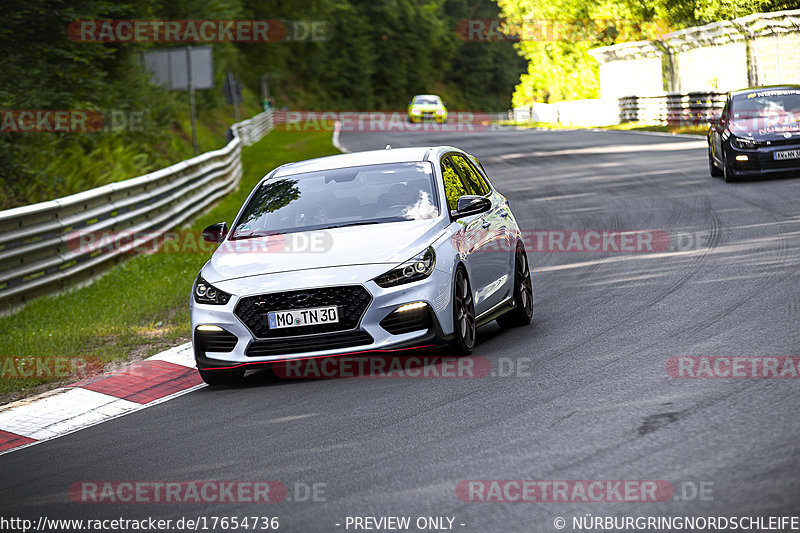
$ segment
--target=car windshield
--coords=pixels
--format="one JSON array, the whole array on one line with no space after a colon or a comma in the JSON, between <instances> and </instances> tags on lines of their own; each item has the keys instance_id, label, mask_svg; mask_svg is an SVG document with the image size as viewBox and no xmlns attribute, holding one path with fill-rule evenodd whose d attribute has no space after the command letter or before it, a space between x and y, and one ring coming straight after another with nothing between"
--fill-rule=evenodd
<instances>
[{"instance_id":1,"label":"car windshield","mask_svg":"<svg viewBox=\"0 0 800 533\"><path fill-rule=\"evenodd\" d=\"M425 105L438 105L440 100L436 97L422 97L418 96L414 98L414 104Z\"/></svg>"},{"instance_id":2,"label":"car windshield","mask_svg":"<svg viewBox=\"0 0 800 533\"><path fill-rule=\"evenodd\" d=\"M231 239L238 239L291 232L328 229L336 227L435 218L438 212L431 162L410 162L361 166L311 172L270 179L262 184L251 198L232 233Z\"/></svg>"},{"instance_id":3,"label":"car windshield","mask_svg":"<svg viewBox=\"0 0 800 533\"><path fill-rule=\"evenodd\" d=\"M777 90L747 93L734 98L732 105L732 119L769 118L778 118L782 117L800 119L800 89Z\"/></svg>"}]
</instances>

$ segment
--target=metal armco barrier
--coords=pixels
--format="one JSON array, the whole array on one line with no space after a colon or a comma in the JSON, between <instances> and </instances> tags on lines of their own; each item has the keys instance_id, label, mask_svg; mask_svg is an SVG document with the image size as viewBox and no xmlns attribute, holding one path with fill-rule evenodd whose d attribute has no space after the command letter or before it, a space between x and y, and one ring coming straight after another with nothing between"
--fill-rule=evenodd
<instances>
[{"instance_id":1,"label":"metal armco barrier","mask_svg":"<svg viewBox=\"0 0 800 533\"><path fill-rule=\"evenodd\" d=\"M712 118L719 115L726 101L726 93L710 92L694 92L685 94L678 94L672 93L664 95L642 97L630 96L619 98L619 122L641 122L645 124L669 126L708 125Z\"/></svg>"},{"instance_id":2,"label":"metal armco barrier","mask_svg":"<svg viewBox=\"0 0 800 533\"><path fill-rule=\"evenodd\" d=\"M274 127L274 120L273 111L269 110L250 119L245 120L234 125L233 129L240 138L245 146L249 146L256 143Z\"/></svg>"},{"instance_id":3,"label":"metal armco barrier","mask_svg":"<svg viewBox=\"0 0 800 533\"><path fill-rule=\"evenodd\" d=\"M110 251L82 252L77 244L81 232L128 232L143 235L137 246L148 242L203 210L237 187L242 175L241 146L256 143L272 128L272 111L268 111L233 126L234 138L224 147L142 176L114 183L51 201L0 211L0 314L39 294L69 287L78 280L95 276L127 250L121 247Z\"/></svg>"}]
</instances>

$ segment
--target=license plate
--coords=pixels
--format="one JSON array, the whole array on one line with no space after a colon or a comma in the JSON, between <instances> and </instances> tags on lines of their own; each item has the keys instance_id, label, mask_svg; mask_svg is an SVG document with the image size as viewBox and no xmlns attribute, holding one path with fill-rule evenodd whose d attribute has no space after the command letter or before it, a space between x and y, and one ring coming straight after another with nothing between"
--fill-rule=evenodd
<instances>
[{"instance_id":1,"label":"license plate","mask_svg":"<svg viewBox=\"0 0 800 533\"><path fill-rule=\"evenodd\" d=\"M327 306L315 308L286 310L268 312L267 316L268 320L268 325L270 329L275 329L313 325L335 323L339 322L338 311L337 306Z\"/></svg>"},{"instance_id":2,"label":"license plate","mask_svg":"<svg viewBox=\"0 0 800 533\"><path fill-rule=\"evenodd\" d=\"M774 152L774 159L777 160L795 159L800 158L800 150L790 150L786 151L782 151Z\"/></svg>"}]
</instances>

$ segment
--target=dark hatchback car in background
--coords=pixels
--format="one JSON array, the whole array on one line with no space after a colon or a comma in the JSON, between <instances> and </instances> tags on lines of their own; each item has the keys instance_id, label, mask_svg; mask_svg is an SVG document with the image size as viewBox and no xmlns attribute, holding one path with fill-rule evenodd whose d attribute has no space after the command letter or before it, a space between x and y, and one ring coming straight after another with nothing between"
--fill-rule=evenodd
<instances>
[{"instance_id":1,"label":"dark hatchback car in background","mask_svg":"<svg viewBox=\"0 0 800 533\"><path fill-rule=\"evenodd\" d=\"M708 147L709 169L712 176L723 176L726 181L759 177L800 175L800 85L751 88L730 92L721 116L713 121L708 132Z\"/></svg>"}]
</instances>

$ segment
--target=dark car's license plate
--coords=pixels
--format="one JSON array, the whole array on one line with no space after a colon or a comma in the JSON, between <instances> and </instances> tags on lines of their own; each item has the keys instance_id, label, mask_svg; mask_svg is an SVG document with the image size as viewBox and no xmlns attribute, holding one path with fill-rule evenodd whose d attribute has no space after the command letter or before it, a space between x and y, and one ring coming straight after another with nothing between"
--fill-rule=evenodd
<instances>
[{"instance_id":1,"label":"dark car's license plate","mask_svg":"<svg viewBox=\"0 0 800 533\"><path fill-rule=\"evenodd\" d=\"M791 150L774 152L774 159L777 160L796 159L800 158L800 149L796 150Z\"/></svg>"}]
</instances>

